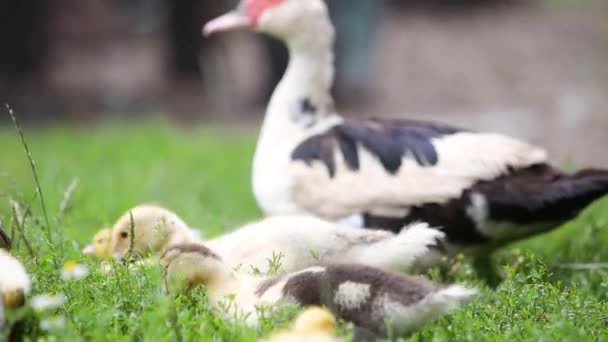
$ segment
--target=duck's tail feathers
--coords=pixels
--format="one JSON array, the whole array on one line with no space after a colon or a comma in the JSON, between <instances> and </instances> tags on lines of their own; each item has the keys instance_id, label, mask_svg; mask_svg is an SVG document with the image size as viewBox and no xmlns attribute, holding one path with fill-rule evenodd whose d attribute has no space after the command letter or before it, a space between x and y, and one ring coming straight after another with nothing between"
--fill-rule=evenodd
<instances>
[{"instance_id":1,"label":"duck's tail feathers","mask_svg":"<svg viewBox=\"0 0 608 342\"><path fill-rule=\"evenodd\" d=\"M456 309L460 306L469 302L475 297L478 291L476 289L463 286L464 285L455 284L439 290L431 295L428 301L436 305L440 305L443 309L444 312L448 312L452 311Z\"/></svg>"},{"instance_id":2,"label":"duck's tail feathers","mask_svg":"<svg viewBox=\"0 0 608 342\"><path fill-rule=\"evenodd\" d=\"M539 164L525 169L516 171L497 180L479 185L479 192L486 197L490 205L491 219L495 221L507 221L524 224L542 221L548 221L559 222L571 219L596 199L608 194L608 170L588 169L569 175L561 172L545 164Z\"/></svg>"}]
</instances>

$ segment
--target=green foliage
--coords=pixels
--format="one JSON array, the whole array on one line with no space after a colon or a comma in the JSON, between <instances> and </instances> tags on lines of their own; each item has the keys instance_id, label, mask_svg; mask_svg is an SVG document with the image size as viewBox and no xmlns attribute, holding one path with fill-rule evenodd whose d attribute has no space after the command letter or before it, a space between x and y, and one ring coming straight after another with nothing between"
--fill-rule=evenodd
<instances>
[{"instance_id":1,"label":"green foliage","mask_svg":"<svg viewBox=\"0 0 608 342\"><path fill-rule=\"evenodd\" d=\"M15 238L16 254L25 260L33 278L33 295L65 293L68 301L56 309L40 313L28 309L11 314L11 319L23 318L27 336L45 336L58 340L152 340L251 341L286 325L295 312L294 308L264 309L260 327L255 330L238 323L221 321L207 309L205 289L197 289L189 296L170 297L161 290L161 270L155 266L130 267L116 263L110 273L101 272L98 262L81 257L80 251L98 229L110 224L130 207L143 202L156 202L173 210L208 237L261 216L251 195L250 167L255 141L255 132L236 132L199 127L180 129L156 121L142 124L114 125L79 129L55 128L48 130L27 129L25 133L44 193L55 248L46 239L47 224L38 198L29 163L17 134L11 129L0 130L0 143L3 149L0 171L0 219ZM445 282L460 281L480 288L480 295L472 304L410 336L412 341L507 341L532 340L589 341L608 340L608 270L600 264L608 260L608 200L603 200L557 231L506 248L493 258L505 280L495 289L490 289L479 279L467 258L455 258L444 272L431 270L431 277ZM84 280L66 281L61 279L61 266L70 259L87 265L91 273ZM64 316L66 326L46 331L40 328L41 321ZM270 271L281 264L281 254L268 261ZM28 217L21 226L15 216L15 209ZM353 332L344 323L339 329L345 336ZM594 263L597 267L574 267L581 263ZM38 258L31 259L27 244Z\"/></svg>"}]
</instances>

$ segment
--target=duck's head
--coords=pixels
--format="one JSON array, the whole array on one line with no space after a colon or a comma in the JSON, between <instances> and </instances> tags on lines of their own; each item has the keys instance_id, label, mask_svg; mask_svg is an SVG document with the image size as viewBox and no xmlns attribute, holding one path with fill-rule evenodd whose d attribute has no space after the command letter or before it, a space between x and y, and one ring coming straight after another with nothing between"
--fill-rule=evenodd
<instances>
[{"instance_id":1,"label":"duck's head","mask_svg":"<svg viewBox=\"0 0 608 342\"><path fill-rule=\"evenodd\" d=\"M229 271L219 255L202 244L180 244L168 248L163 254L160 260L161 265L165 271L166 284L170 292L177 292L192 288L198 285L204 285L214 287Z\"/></svg>"},{"instance_id":2,"label":"duck's head","mask_svg":"<svg viewBox=\"0 0 608 342\"><path fill-rule=\"evenodd\" d=\"M114 258L119 259L123 258L130 251L137 255L141 255L150 251L154 251L152 247L157 239L154 225L141 224L143 223L138 221L134 214L133 216L133 220L129 219L125 220L119 220L113 227L111 231L111 243L110 252Z\"/></svg>"},{"instance_id":3,"label":"duck's head","mask_svg":"<svg viewBox=\"0 0 608 342\"><path fill-rule=\"evenodd\" d=\"M299 314L294 323L293 330L295 332L303 334L312 334L321 333L329 335L334 335L336 332L336 320L333 314L327 309L319 307L310 307Z\"/></svg>"},{"instance_id":4,"label":"duck's head","mask_svg":"<svg viewBox=\"0 0 608 342\"><path fill-rule=\"evenodd\" d=\"M320 34L318 28L329 29L325 34L334 34L328 19L328 9L323 0L241 0L236 9L221 16L211 21L204 26L203 33L207 36L219 32L240 29L252 29L286 41L291 41Z\"/></svg>"},{"instance_id":5,"label":"duck's head","mask_svg":"<svg viewBox=\"0 0 608 342\"><path fill-rule=\"evenodd\" d=\"M111 232L112 232L110 228L104 228L99 231L94 235L92 243L86 246L82 251L83 255L92 255L98 258L106 258L112 256L111 247Z\"/></svg>"},{"instance_id":6,"label":"duck's head","mask_svg":"<svg viewBox=\"0 0 608 342\"><path fill-rule=\"evenodd\" d=\"M119 259L125 256L132 247L132 252L140 256L148 253L153 254L160 254L173 239L181 240L185 240L189 238L190 228L174 213L169 210L159 206L145 204L134 207L121 216L112 228L111 235L111 252L115 258Z\"/></svg>"}]
</instances>

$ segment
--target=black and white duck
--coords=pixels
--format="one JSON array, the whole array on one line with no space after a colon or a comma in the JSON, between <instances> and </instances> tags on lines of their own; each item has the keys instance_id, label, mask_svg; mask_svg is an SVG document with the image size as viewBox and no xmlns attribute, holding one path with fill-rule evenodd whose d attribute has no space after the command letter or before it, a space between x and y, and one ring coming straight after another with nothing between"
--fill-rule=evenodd
<instances>
[{"instance_id":1,"label":"black and white duck","mask_svg":"<svg viewBox=\"0 0 608 342\"><path fill-rule=\"evenodd\" d=\"M237 9L207 23L204 28L205 35L241 28L249 29L270 35L284 42L289 49L290 61L286 72L271 98L259 138L253 164L253 190L258 203L266 215L307 214L360 227L373 227L396 231L410 223L420 221L442 228L447 236L446 250L451 254L463 252L474 255L484 255L509 242L549 230L574 217L590 203L608 193L608 170L587 169L569 175L552 166L543 148L501 134L471 131L439 123L407 120L370 119L366 120L345 119L336 112L330 91L334 78L334 31L326 5L322 0L242 0Z\"/></svg>"}]
</instances>

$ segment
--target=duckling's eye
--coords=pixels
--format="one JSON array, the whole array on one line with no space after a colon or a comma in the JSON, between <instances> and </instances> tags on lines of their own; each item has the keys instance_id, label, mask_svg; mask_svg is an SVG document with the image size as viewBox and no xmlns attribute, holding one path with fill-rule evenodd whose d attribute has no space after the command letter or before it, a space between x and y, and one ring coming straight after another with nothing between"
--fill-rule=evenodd
<instances>
[{"instance_id":1,"label":"duckling's eye","mask_svg":"<svg viewBox=\"0 0 608 342\"><path fill-rule=\"evenodd\" d=\"M126 232L121 232L120 237L124 239L127 238L128 238L129 234Z\"/></svg>"},{"instance_id":2,"label":"duckling's eye","mask_svg":"<svg viewBox=\"0 0 608 342\"><path fill-rule=\"evenodd\" d=\"M99 244L101 244L105 241L101 239L97 240L98 245Z\"/></svg>"}]
</instances>

